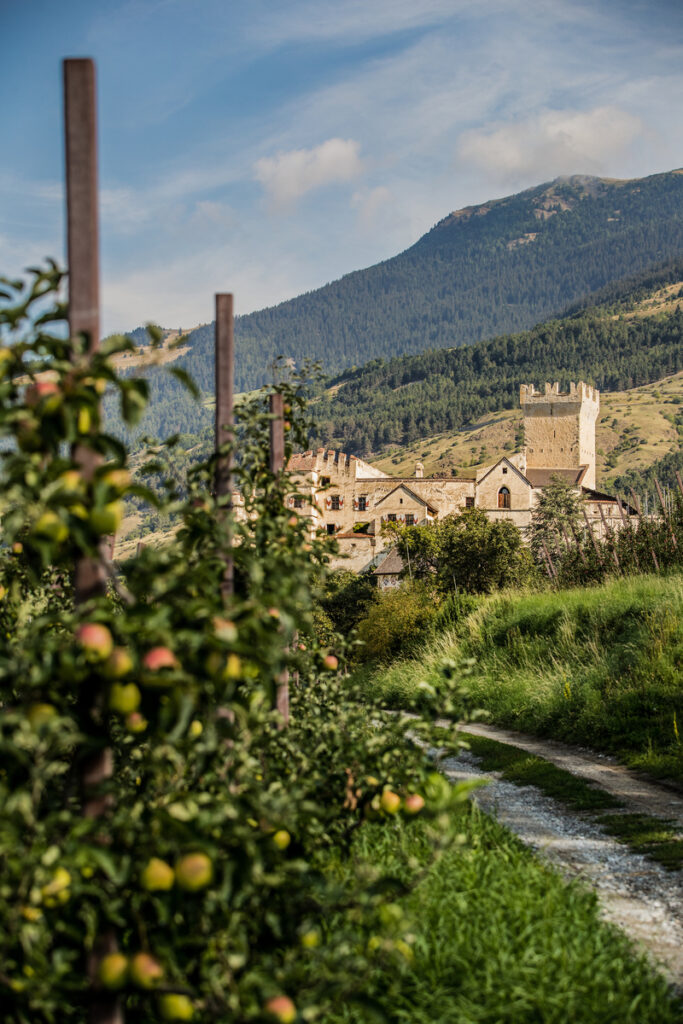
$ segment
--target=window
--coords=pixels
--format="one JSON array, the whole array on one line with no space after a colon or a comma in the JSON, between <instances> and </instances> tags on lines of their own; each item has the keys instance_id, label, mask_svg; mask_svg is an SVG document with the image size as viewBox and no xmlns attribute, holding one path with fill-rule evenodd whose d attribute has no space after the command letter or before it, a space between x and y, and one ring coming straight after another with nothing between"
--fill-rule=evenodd
<instances>
[{"instance_id":1,"label":"window","mask_svg":"<svg viewBox=\"0 0 683 1024\"><path fill-rule=\"evenodd\" d=\"M397 520L396 514L391 513L387 515L387 520L390 522L396 522Z\"/></svg>"},{"instance_id":2,"label":"window","mask_svg":"<svg viewBox=\"0 0 683 1024\"><path fill-rule=\"evenodd\" d=\"M304 501L303 497L299 496L295 496L293 502L293 508L300 509L304 507Z\"/></svg>"},{"instance_id":3,"label":"window","mask_svg":"<svg viewBox=\"0 0 683 1024\"><path fill-rule=\"evenodd\" d=\"M327 533L328 535L332 535L335 533L336 529L336 525L333 523L329 523L327 524L326 525Z\"/></svg>"},{"instance_id":4,"label":"window","mask_svg":"<svg viewBox=\"0 0 683 1024\"><path fill-rule=\"evenodd\" d=\"M510 509L511 505L510 500L510 492L507 487L502 487L498 493L498 508Z\"/></svg>"},{"instance_id":5,"label":"window","mask_svg":"<svg viewBox=\"0 0 683 1024\"><path fill-rule=\"evenodd\" d=\"M502 473L505 474L507 474L508 470L507 467L503 467L502 469Z\"/></svg>"},{"instance_id":6,"label":"window","mask_svg":"<svg viewBox=\"0 0 683 1024\"><path fill-rule=\"evenodd\" d=\"M331 495L331 510L340 510L340 499L339 495Z\"/></svg>"},{"instance_id":7,"label":"window","mask_svg":"<svg viewBox=\"0 0 683 1024\"><path fill-rule=\"evenodd\" d=\"M321 487L324 487L329 486L330 482L330 477L328 476L322 476L321 479L320 484L321 482Z\"/></svg>"},{"instance_id":8,"label":"window","mask_svg":"<svg viewBox=\"0 0 683 1024\"><path fill-rule=\"evenodd\" d=\"M405 522L406 526L411 526L415 525L415 519L413 513L406 513Z\"/></svg>"},{"instance_id":9,"label":"window","mask_svg":"<svg viewBox=\"0 0 683 1024\"><path fill-rule=\"evenodd\" d=\"M367 511L367 496L360 496L358 500L358 511Z\"/></svg>"},{"instance_id":10,"label":"window","mask_svg":"<svg viewBox=\"0 0 683 1024\"><path fill-rule=\"evenodd\" d=\"M465 508L473 508L474 506L474 497L472 496L466 496L465 499Z\"/></svg>"}]
</instances>

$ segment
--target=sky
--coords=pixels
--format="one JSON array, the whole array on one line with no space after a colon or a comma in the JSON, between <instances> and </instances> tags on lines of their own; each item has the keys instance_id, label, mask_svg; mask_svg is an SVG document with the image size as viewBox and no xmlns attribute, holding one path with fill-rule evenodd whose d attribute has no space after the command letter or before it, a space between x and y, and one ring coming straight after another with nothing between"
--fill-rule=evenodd
<instances>
[{"instance_id":1,"label":"sky","mask_svg":"<svg viewBox=\"0 0 683 1024\"><path fill-rule=\"evenodd\" d=\"M645 176L683 166L683 0L293 0L0 0L2 128L0 139L0 273L13 274L49 255L65 261L61 58L91 56L97 63L98 91L103 331L124 331L149 321L184 329L212 320L215 291L233 291L238 314L272 305L403 251L449 212L575 172L621 178Z\"/></svg>"}]
</instances>

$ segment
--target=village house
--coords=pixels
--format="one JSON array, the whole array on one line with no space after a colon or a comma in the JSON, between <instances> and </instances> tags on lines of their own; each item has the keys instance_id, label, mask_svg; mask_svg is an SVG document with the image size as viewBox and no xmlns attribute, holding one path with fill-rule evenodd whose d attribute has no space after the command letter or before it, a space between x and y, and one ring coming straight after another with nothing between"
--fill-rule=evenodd
<instances>
[{"instance_id":1,"label":"village house","mask_svg":"<svg viewBox=\"0 0 683 1024\"><path fill-rule=\"evenodd\" d=\"M293 455L288 467L296 482L298 491L288 496L289 507L310 518L312 532L323 529L338 540L339 554L332 564L359 572L381 565L392 544L381 528L386 523L417 525L473 508L483 509L489 518L511 520L525 534L540 494L555 475L564 479L583 498L583 507L596 538L621 527L624 519L616 499L596 489L595 427L599 411L599 391L582 382L571 384L568 392L561 392L557 383L548 384L538 393L532 385L520 386L520 403L524 418L525 447L480 470L476 478L445 476L425 477L423 465L417 461L413 477L392 477L355 456L324 448ZM392 586L394 573L379 573L382 586Z\"/></svg>"}]
</instances>

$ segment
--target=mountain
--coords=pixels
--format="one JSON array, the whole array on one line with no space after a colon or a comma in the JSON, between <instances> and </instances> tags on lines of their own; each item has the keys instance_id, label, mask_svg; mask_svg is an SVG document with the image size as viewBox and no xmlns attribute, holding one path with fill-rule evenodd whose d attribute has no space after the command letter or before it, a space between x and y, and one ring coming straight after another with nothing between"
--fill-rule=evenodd
<instances>
[{"instance_id":1,"label":"mountain","mask_svg":"<svg viewBox=\"0 0 683 1024\"><path fill-rule=\"evenodd\" d=\"M236 390L249 390L271 380L270 366L277 355L320 361L327 375L376 360L441 348L456 348L489 338L530 328L601 290L606 297L615 282L683 255L683 171L674 171L641 179L619 181L577 176L547 183L518 194L451 213L402 254L282 304L236 319ZM155 436L198 430L210 423L211 408L193 404L178 382L159 369L147 371L154 399L144 429ZM211 323L191 332L175 363L191 373L202 392L211 397L214 385L214 329Z\"/></svg>"}]
</instances>

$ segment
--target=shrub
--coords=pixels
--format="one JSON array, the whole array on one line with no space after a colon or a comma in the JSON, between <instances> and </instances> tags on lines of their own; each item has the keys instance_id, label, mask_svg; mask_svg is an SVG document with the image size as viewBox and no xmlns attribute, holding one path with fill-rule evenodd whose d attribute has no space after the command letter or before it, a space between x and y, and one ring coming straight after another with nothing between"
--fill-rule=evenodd
<instances>
[{"instance_id":1,"label":"shrub","mask_svg":"<svg viewBox=\"0 0 683 1024\"><path fill-rule=\"evenodd\" d=\"M436 617L436 606L428 590L421 584L405 585L379 594L376 602L371 606L365 619L360 622L358 629L358 637L364 645L361 649L361 659L386 662L400 654L409 653L421 641Z\"/></svg>"}]
</instances>

